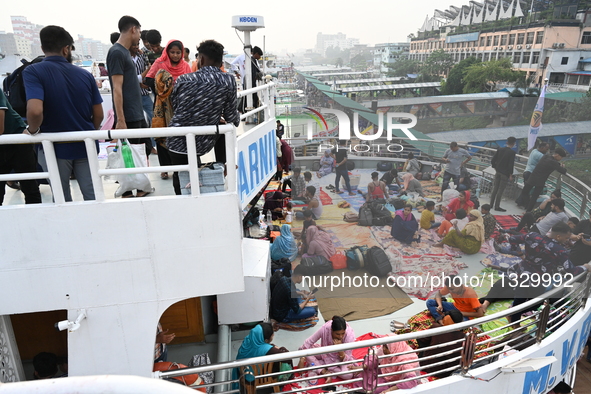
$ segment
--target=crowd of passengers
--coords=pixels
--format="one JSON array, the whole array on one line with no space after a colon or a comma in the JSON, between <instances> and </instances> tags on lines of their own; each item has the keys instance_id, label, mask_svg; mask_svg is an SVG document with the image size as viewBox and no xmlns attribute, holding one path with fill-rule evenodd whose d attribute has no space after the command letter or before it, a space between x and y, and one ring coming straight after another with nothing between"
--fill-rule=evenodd
<instances>
[{"instance_id":1,"label":"crowd of passengers","mask_svg":"<svg viewBox=\"0 0 591 394\"><path fill-rule=\"evenodd\" d=\"M101 76L108 76L108 84L112 92L113 112L104 115L100 93L94 76L82 68L72 64L72 53L75 49L73 37L61 26L46 26L38 33L45 58L26 67L22 72L22 81L26 95L26 113L17 113L0 89L0 134L30 134L98 130L103 123L103 129L127 129L216 125L225 124L239 125L241 112L245 112L244 104L239 108L237 97L237 77L243 82L250 78L255 83L263 78L258 63L263 53L260 48L253 46L251 60L242 53L232 62L232 71L227 73L223 66L224 46L215 40L206 40L199 44L195 61L189 58L190 51L180 40L172 39L163 48L161 33L155 29L142 31L140 21L130 16L123 16L118 23L118 32L111 34L112 46L107 54L106 65L99 64ZM95 200L85 142L54 143L61 185L66 201L71 201L70 179L75 176L84 200ZM0 145L0 174L34 172L40 167L44 171L48 171L43 147L30 144ZM161 166L188 164L188 153L185 136L163 138L129 138L130 144L144 144L146 156L156 152ZM219 135L195 136L198 159L213 150L218 162L226 163L225 138ZM22 190L27 204L42 203L37 180L23 180L19 182L8 182L8 186ZM190 185L188 171L173 174L173 187L175 194L189 194ZM144 197L152 190L127 190L122 197ZM6 182L0 182L0 206L4 200ZM252 62L251 75L246 75L246 61ZM253 94L254 108L259 105L258 95ZM168 179L169 173L162 172L161 179Z\"/></svg>"},{"instance_id":2,"label":"crowd of passengers","mask_svg":"<svg viewBox=\"0 0 591 394\"><path fill-rule=\"evenodd\" d=\"M403 229L407 234L418 228L437 230L442 239L436 246L450 245L470 254L477 253L486 240L492 240L498 251L522 257L520 262L506 270L506 275L519 277L519 285L513 285L507 280L497 281L485 297L478 298L475 291L461 282L460 278L449 277L445 287L427 301L427 308L435 322L434 327L484 316L490 304L499 300L513 300L514 307L539 296L553 287L536 280L546 274L552 275L559 274L565 280L571 273L573 277L591 269L588 257L591 251L591 219L581 219L566 214L561 190L555 190L537 206L537 201L550 174L555 170L563 174L567 171L560 162L567 154L562 148L557 148L552 155L548 154L548 144L542 142L531 152L524 175L525 187L515 203L527 209L518 226L495 234L496 221L491 211L505 212L500 203L506 184L514 179L515 139L510 136L505 147L499 148L492 159L492 166L496 172L489 204L484 204L477 211L468 190L454 191L457 195L442 206L441 212L445 219L441 224L434 221L435 202L428 201L419 221L414 218L411 205L396 213L402 223L417 222L417 227ZM320 200L316 194L315 180L309 171L301 175L301 170L297 167L286 180L291 184L291 197L309 202L302 214L304 221L301 239L308 257L311 252L329 258L336 252L329 235L314 223L321 215ZM271 316L278 322L290 322L313 317L317 310L306 305L315 295L296 287L302 280L303 271L298 264L289 277L283 277L273 290L271 302ZM441 189L444 199L450 181L460 185L461 168L472 158L469 153L453 142L443 158L449 164L444 171L444 184ZM270 247L272 260L285 258L293 262L302 250L287 223L281 227L281 234ZM376 173L372 174L372 185L386 196L392 184L397 192L408 179L400 178L394 169L387 185L381 185ZM284 195L277 191L268 200L265 206L280 218L282 210L280 202ZM329 170L321 170L324 164L335 166L341 162L328 150L321 161L321 169L316 177L325 176ZM518 328L523 314L527 314L540 306L535 306L510 316L511 328ZM324 338L324 343L330 344L330 339L323 334L332 320L310 339ZM305 358L300 361L300 367L320 365L322 361ZM332 362L346 361L347 353L331 354ZM329 369L320 369L319 373L330 373ZM443 296L451 297L454 302L447 302ZM303 347L310 345L308 340Z\"/></svg>"}]
</instances>

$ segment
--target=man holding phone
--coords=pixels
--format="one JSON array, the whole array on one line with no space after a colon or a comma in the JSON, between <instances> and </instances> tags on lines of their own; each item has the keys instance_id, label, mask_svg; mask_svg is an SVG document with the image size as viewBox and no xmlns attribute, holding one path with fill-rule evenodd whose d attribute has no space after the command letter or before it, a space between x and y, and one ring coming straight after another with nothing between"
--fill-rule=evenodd
<instances>
[{"instance_id":1,"label":"man holding phone","mask_svg":"<svg viewBox=\"0 0 591 394\"><path fill-rule=\"evenodd\" d=\"M574 265L579 266L588 263L591 259L591 219L588 219L580 221L573 231L573 234L570 239L575 242L570 251L569 258Z\"/></svg>"},{"instance_id":2,"label":"man holding phone","mask_svg":"<svg viewBox=\"0 0 591 394\"><path fill-rule=\"evenodd\" d=\"M278 322L292 322L298 320L306 319L317 315L316 308L312 307L306 306L310 300L314 298L314 294L317 290L316 288L311 292L296 289L296 284L302 283L304 271L302 265L296 266L291 275L291 279L286 277L282 277L272 290L271 296L270 317Z\"/></svg>"}]
</instances>

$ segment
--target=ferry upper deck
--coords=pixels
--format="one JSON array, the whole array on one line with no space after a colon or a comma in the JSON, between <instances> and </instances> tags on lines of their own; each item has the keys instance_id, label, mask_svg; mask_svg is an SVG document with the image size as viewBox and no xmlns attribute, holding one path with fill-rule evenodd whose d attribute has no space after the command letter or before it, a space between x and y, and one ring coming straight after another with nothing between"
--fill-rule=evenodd
<instances>
[{"instance_id":1,"label":"ferry upper deck","mask_svg":"<svg viewBox=\"0 0 591 394\"><path fill-rule=\"evenodd\" d=\"M231 391L231 368L327 353L324 348L296 351L304 340L335 314L344 314L358 338L366 342L337 345L328 351L351 351L357 356L347 363L359 363L369 347L392 342L394 337L378 338L370 334L390 334L393 320L405 322L425 310L425 301L436 287L397 284L396 293L367 288L364 295L347 288L335 298L328 289L318 296L318 320L314 327L300 331L278 330L273 343L294 351L288 354L232 362L245 331L231 332L231 328L246 323L268 320L270 267L268 241L248 238L242 228L243 215L263 190L276 190L279 185L268 182L275 173L275 139L274 84L257 88L263 97L258 126L245 127L241 136L233 126L148 130L116 130L100 132L75 132L57 136L2 136L0 144L38 142L51 152L51 143L68 140L84 140L91 151L96 140L137 136L196 135L220 132L227 141L228 161L223 190L212 193L201 192L196 158L187 166L159 167L156 156L150 154L148 167L107 170L104 157L91 162L97 201L82 201L73 179L74 201L68 204L47 186L42 186L43 205L24 205L20 191L8 191L2 211L4 223L15 223L14 227L4 226L0 283L9 290L1 307L2 333L9 336L6 354L13 381L24 380L21 358L23 328L14 329L10 315L66 310L65 319L73 323L84 313L78 329L66 333L70 376L84 376L101 374L151 376L155 326L172 306L184 301L184 321L205 320L201 340L169 346L169 359L186 364L192 355L208 350L215 365L154 375L163 378L208 371L216 371L216 391ZM547 392L559 381L575 382L575 363L582 351L591 325L591 305L587 300L591 281L583 275L576 284L570 282L543 295L544 305L522 320L521 329L510 331L506 320L510 307L509 301L490 309L484 317L429 332L398 332L404 341L465 329L467 334L448 352L462 352L447 369L458 374L418 385L408 392ZM360 226L342 221L345 211L357 212L363 203L362 196L331 193L335 174L313 179L325 210L318 222L330 235L340 252L357 245L378 246L386 251L392 263L392 277L432 277L454 274L483 280L473 287L483 296L498 275L494 265L516 263L508 257L492 261L499 254L492 250L467 255L452 249L433 249L434 233L423 231L420 244L407 248L390 237L388 226ZM351 151L349 157L356 167L349 172L356 190L366 191L370 176L380 161L398 165L406 160L394 154ZM568 176L549 178L548 188L562 188L570 214L588 220L589 187ZM136 173L147 173L155 192L146 197L121 200L112 196L119 185L99 177ZM484 204L491 187L490 159L495 150L474 146L468 167L474 180L474 192ZM397 136L398 144L419 153L426 174L438 163L449 142L430 140L407 141ZM290 141L297 153L293 165L314 173L320 158L319 144L334 139L334 135L303 142L311 156L305 156L297 139ZM496 217L502 228L513 225L522 211L512 202L522 182L518 177L500 204L508 211ZM194 180L191 195L175 197L170 180L160 179L161 172L188 171ZM282 387L283 392L305 392L311 376L299 375L287 382L266 381L262 388ZM200 296L199 308L212 305L201 301L217 297L217 314L202 311L187 301ZM354 392L361 376L340 380L336 392ZM437 199L441 188L432 181L421 181L427 199ZM56 179L56 167L49 166L48 173L35 173L38 178ZM540 364L529 363L522 370L514 364L525 359L541 359ZM515 173L522 173L526 158L518 156ZM27 175L0 175L1 180L26 179ZM524 310L540 301L533 300L520 306ZM301 231L301 222L294 223L293 231ZM217 333L217 344L206 344ZM508 352L505 346L519 349L517 353ZM14 384L14 390L31 386Z\"/></svg>"}]
</instances>

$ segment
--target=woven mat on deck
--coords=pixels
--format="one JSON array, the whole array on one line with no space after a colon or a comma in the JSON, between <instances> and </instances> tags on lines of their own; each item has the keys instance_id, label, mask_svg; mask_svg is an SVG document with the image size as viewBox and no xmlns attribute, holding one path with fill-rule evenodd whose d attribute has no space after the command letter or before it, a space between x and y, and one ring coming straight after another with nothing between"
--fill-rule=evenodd
<instances>
[{"instance_id":1,"label":"woven mat on deck","mask_svg":"<svg viewBox=\"0 0 591 394\"><path fill-rule=\"evenodd\" d=\"M362 285L358 288L355 284L363 283L363 276L367 272L363 270L355 271L343 270L336 270L328 274L327 287L322 287L316 294L320 311L325 319L329 321L334 315L343 316L347 321L359 320L386 315L395 312L413 303L407 294L397 287L389 287L386 282L386 278L380 278L379 283L375 283L376 287ZM331 276L342 279L343 275L351 278L351 286L347 283L331 290ZM316 276L317 281L325 276ZM369 283L369 274L367 280ZM361 278L356 280L355 277Z\"/></svg>"}]
</instances>

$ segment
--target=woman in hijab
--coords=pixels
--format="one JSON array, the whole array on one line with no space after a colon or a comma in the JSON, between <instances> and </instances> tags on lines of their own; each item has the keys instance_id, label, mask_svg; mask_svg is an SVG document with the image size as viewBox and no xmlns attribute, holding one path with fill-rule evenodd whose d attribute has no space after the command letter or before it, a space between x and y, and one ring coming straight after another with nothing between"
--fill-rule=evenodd
<instances>
[{"instance_id":1,"label":"woman in hijab","mask_svg":"<svg viewBox=\"0 0 591 394\"><path fill-rule=\"evenodd\" d=\"M342 316L333 316L332 320L327 322L317 331L309 337L299 349L300 350L322 347L346 343L350 343L355 341L355 335L353 330ZM309 366L313 365L320 366L354 360L351 350L347 350L314 356L303 357L300 361L299 367ZM339 365L320 369L313 371L317 374L322 374L344 372L349 370L348 365ZM347 373L338 376L342 379L351 379L354 373ZM327 383L331 380L329 376ZM315 343L320 340L320 344Z\"/></svg>"},{"instance_id":2,"label":"woman in hijab","mask_svg":"<svg viewBox=\"0 0 591 394\"><path fill-rule=\"evenodd\" d=\"M297 256L298 252L297 244L293 235L291 232L291 227L287 224L283 224L281 227L280 234L270 246L271 259L276 261L282 258L286 258L290 260L290 261L294 261Z\"/></svg>"},{"instance_id":3,"label":"woman in hijab","mask_svg":"<svg viewBox=\"0 0 591 394\"><path fill-rule=\"evenodd\" d=\"M316 255L320 255L330 260L331 257L336 254L336 250L331 239L329 234L326 232L321 230L316 226L309 226L306 231L306 241L308 246L307 248L306 257Z\"/></svg>"},{"instance_id":4,"label":"woman in hijab","mask_svg":"<svg viewBox=\"0 0 591 394\"><path fill-rule=\"evenodd\" d=\"M406 204L403 210L397 211L392 222L391 235L396 239L410 245L413 241L420 242L420 236L415 238L415 235L418 230L419 225L416 219L412 213L412 207L410 204Z\"/></svg>"},{"instance_id":5,"label":"woman in hijab","mask_svg":"<svg viewBox=\"0 0 591 394\"><path fill-rule=\"evenodd\" d=\"M156 94L152 127L155 128L168 127L173 114L170 100L170 96L173 90L174 83L179 76L191 72L189 64L183 59L184 53L184 48L182 42L175 40L170 40L167 45L161 56L153 64L146 76L146 84L151 87ZM155 138L158 145L157 151L160 165L172 165L167 147L165 138ZM178 174L175 173L173 183L175 194L180 195L181 191L180 184L178 180ZM162 179L168 179L168 173L164 172L160 174Z\"/></svg>"},{"instance_id":6,"label":"woman in hijab","mask_svg":"<svg viewBox=\"0 0 591 394\"><path fill-rule=\"evenodd\" d=\"M455 213L458 209L463 208L466 212L470 212L474 208L474 203L470 200L471 196L471 192L466 190L459 192L459 197L452 199L450 203L444 210L445 211L444 218L450 221L455 218Z\"/></svg>"},{"instance_id":7,"label":"woman in hijab","mask_svg":"<svg viewBox=\"0 0 591 394\"><path fill-rule=\"evenodd\" d=\"M406 174L402 176L403 182L404 191L409 192L414 192L418 193L421 197L424 197L424 194L422 186L420 182L416 179L414 177L411 173L406 173Z\"/></svg>"},{"instance_id":8,"label":"woman in hijab","mask_svg":"<svg viewBox=\"0 0 591 394\"><path fill-rule=\"evenodd\" d=\"M335 159L332 157L331 150L327 149L324 154L320 160L320 168L318 172L317 173L318 178L320 178L331 173L332 173L333 168L335 163Z\"/></svg>"},{"instance_id":9,"label":"woman in hijab","mask_svg":"<svg viewBox=\"0 0 591 394\"><path fill-rule=\"evenodd\" d=\"M237 353L236 360L258 357L280 353L288 352L288 350L284 347L279 348L271 343L274 336L274 331L272 325L269 323L260 323L252 329L244 339ZM246 373L244 379L246 384L254 382L254 375L248 371L248 367L245 368ZM233 372L234 378L237 379L239 373L238 369L234 369ZM279 370L279 363L275 363L274 368L273 367L275 373ZM275 371L275 364L277 367L277 371Z\"/></svg>"},{"instance_id":10,"label":"woman in hijab","mask_svg":"<svg viewBox=\"0 0 591 394\"><path fill-rule=\"evenodd\" d=\"M447 235L438 243L433 245L436 247L443 247L444 244L458 248L463 252L467 254L474 254L479 251L484 241L484 224L481 212L473 209L469 214L469 222L462 231L459 231L456 224L454 224L454 229L449 231Z\"/></svg>"}]
</instances>

